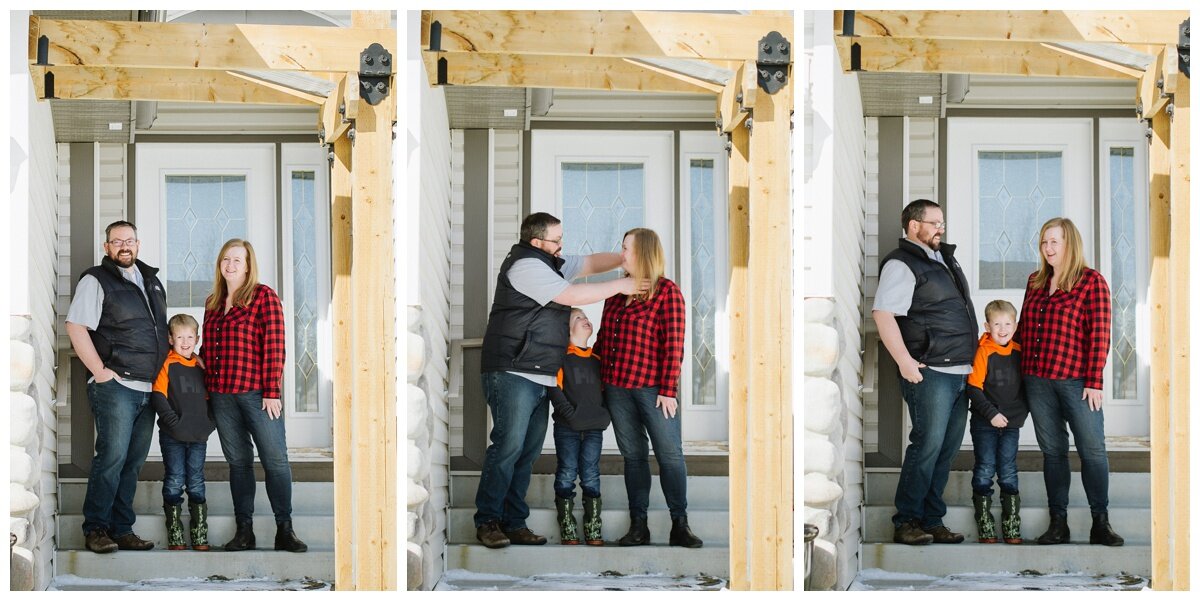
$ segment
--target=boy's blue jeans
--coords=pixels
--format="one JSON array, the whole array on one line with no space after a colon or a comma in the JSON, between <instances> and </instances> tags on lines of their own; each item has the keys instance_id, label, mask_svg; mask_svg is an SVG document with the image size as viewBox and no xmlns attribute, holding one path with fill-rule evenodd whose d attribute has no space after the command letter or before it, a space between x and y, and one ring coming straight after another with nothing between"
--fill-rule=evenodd
<instances>
[{"instance_id":1,"label":"boy's blue jeans","mask_svg":"<svg viewBox=\"0 0 1200 601\"><path fill-rule=\"evenodd\" d=\"M575 498L575 480L577 475L585 497L600 497L600 472L599 463L603 441L603 430L576 431L565 425L556 422L553 430L557 460L557 467L554 485L556 496L563 498Z\"/></svg>"},{"instance_id":2,"label":"boy's blue jeans","mask_svg":"<svg viewBox=\"0 0 1200 601\"><path fill-rule=\"evenodd\" d=\"M207 442L184 442L176 440L164 431L160 430L159 439L164 465L163 495L164 505L182 505L185 486L190 504L202 504L206 502L204 468Z\"/></svg>"},{"instance_id":3,"label":"boy's blue jeans","mask_svg":"<svg viewBox=\"0 0 1200 601\"><path fill-rule=\"evenodd\" d=\"M970 421L970 429L974 450L975 461L973 470L972 487L974 493L983 496L993 495L992 482L994 476L1002 493L1012 495L1019 494L1017 465L1016 460L1019 443L1019 428L997 428L984 419L972 414Z\"/></svg>"}]
</instances>

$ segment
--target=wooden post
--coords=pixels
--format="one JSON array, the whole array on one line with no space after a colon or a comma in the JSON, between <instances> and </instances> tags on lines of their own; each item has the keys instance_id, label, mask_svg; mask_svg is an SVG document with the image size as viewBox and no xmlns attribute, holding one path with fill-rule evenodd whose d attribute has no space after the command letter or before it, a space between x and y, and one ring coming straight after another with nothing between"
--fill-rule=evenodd
<instances>
[{"instance_id":1,"label":"wooden post","mask_svg":"<svg viewBox=\"0 0 1200 601\"><path fill-rule=\"evenodd\" d=\"M1151 582L1155 590L1171 590L1171 522L1169 513L1171 476L1170 414L1172 393L1171 376L1171 329L1169 307L1171 208L1170 165L1170 128L1166 115L1160 113L1152 118L1152 136L1149 155L1149 237L1151 258L1149 292L1151 311L1151 438Z\"/></svg>"},{"instance_id":2,"label":"wooden post","mask_svg":"<svg viewBox=\"0 0 1200 601\"><path fill-rule=\"evenodd\" d=\"M1173 590L1190 590L1190 548L1190 444L1189 440L1190 398L1190 301L1189 297L1190 273L1190 141L1189 137L1190 115L1190 78L1180 76L1173 100L1173 111L1170 116L1170 192L1171 200L1170 275L1170 326L1174 336L1172 347L1171 434L1172 468L1171 531L1173 535L1172 574Z\"/></svg>"},{"instance_id":3,"label":"wooden post","mask_svg":"<svg viewBox=\"0 0 1200 601\"><path fill-rule=\"evenodd\" d=\"M750 137L749 240L756 242L750 245L748 289L754 291L749 298L750 347L751 351L748 393L750 556L750 585L753 590L783 590L792 588L793 514L791 355L792 334L791 211L791 124L793 79L776 94L757 93L753 113L753 126Z\"/></svg>"},{"instance_id":4,"label":"wooden post","mask_svg":"<svg viewBox=\"0 0 1200 601\"><path fill-rule=\"evenodd\" d=\"M748 498L747 405L748 342L749 320L747 271L749 247L749 181L748 176L749 132L745 126L737 126L731 131L732 145L728 165L729 251L730 255L729 310L730 317L729 342L730 355L729 380L729 417L730 563L730 589L749 590L748 561L749 516L747 510Z\"/></svg>"},{"instance_id":5,"label":"wooden post","mask_svg":"<svg viewBox=\"0 0 1200 601\"><path fill-rule=\"evenodd\" d=\"M333 141L334 160L331 169L331 256L333 280L331 306L334 366L333 373L334 466L335 584L338 590L353 590L354 577L353 546L353 452L351 444L351 418L353 379L353 339L350 319L351 297L351 144L347 136L343 135ZM330 101L338 104L341 100L340 95Z\"/></svg>"}]
</instances>

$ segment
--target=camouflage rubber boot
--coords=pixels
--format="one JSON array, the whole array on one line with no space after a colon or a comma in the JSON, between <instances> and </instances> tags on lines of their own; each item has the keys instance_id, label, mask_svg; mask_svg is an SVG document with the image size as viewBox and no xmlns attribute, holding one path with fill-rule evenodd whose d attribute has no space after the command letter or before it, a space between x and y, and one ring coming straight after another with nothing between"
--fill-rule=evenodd
<instances>
[{"instance_id":1,"label":"camouflage rubber boot","mask_svg":"<svg viewBox=\"0 0 1200 601\"><path fill-rule=\"evenodd\" d=\"M989 495L974 494L972 498L975 512L975 519L978 531L978 543L997 543L994 517L991 512L992 502L992 497Z\"/></svg>"},{"instance_id":2,"label":"camouflage rubber boot","mask_svg":"<svg viewBox=\"0 0 1200 601\"><path fill-rule=\"evenodd\" d=\"M573 514L573 499L555 496L555 504L557 511L557 520L560 530L561 545L577 545L580 543L577 530L577 524Z\"/></svg>"},{"instance_id":3,"label":"camouflage rubber boot","mask_svg":"<svg viewBox=\"0 0 1200 601\"><path fill-rule=\"evenodd\" d=\"M1010 544L1022 544L1020 510L1020 498L1019 494L1007 494L1001 493L1002 516L1001 525L1004 542Z\"/></svg>"},{"instance_id":4,"label":"camouflage rubber boot","mask_svg":"<svg viewBox=\"0 0 1200 601\"><path fill-rule=\"evenodd\" d=\"M602 504L600 497L589 497L585 495L583 498L584 514L584 536L586 544L596 546L603 546L602 531L602 520L601 516Z\"/></svg>"},{"instance_id":5,"label":"camouflage rubber boot","mask_svg":"<svg viewBox=\"0 0 1200 601\"><path fill-rule=\"evenodd\" d=\"M189 504L190 530L190 534L193 550L202 551L208 551L210 547L208 539L207 508L206 502L205 503Z\"/></svg>"},{"instance_id":6,"label":"camouflage rubber boot","mask_svg":"<svg viewBox=\"0 0 1200 601\"><path fill-rule=\"evenodd\" d=\"M183 526L181 521L182 509L182 503L176 505L164 504L163 508L166 516L167 546L168 550L185 550L186 546L183 533Z\"/></svg>"}]
</instances>

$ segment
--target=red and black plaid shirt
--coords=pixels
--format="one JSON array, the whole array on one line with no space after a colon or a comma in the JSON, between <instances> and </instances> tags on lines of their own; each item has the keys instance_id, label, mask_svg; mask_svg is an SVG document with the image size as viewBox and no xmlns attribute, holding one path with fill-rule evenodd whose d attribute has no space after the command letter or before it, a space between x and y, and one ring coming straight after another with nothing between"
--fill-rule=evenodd
<instances>
[{"instance_id":1,"label":"red and black plaid shirt","mask_svg":"<svg viewBox=\"0 0 1200 601\"><path fill-rule=\"evenodd\" d=\"M626 295L618 294L606 300L595 347L602 360L602 382L606 385L629 388L658 387L658 395L677 398L680 369L685 339L686 311L683 297L676 283L662 277L658 283L658 292L647 302L634 301L626 305Z\"/></svg>"},{"instance_id":2,"label":"red and black plaid shirt","mask_svg":"<svg viewBox=\"0 0 1200 601\"><path fill-rule=\"evenodd\" d=\"M281 398L281 385L285 356L285 325L281 303L276 293L269 287L260 283L250 304L245 307L233 306L227 313L219 310L205 310L200 354L206 366L205 385L209 392L229 394L260 390L265 398Z\"/></svg>"},{"instance_id":3,"label":"red and black plaid shirt","mask_svg":"<svg viewBox=\"0 0 1200 601\"><path fill-rule=\"evenodd\" d=\"M1103 276L1095 270L1086 269L1078 283L1068 292L1059 292L1049 297L1046 290L1032 288L1032 275L1026 290L1017 331L1014 337L1020 344L1022 351L1021 368L1023 374L1052 379L1083 378L1085 388L1103 389L1103 374L1111 339L1111 304L1109 288Z\"/></svg>"}]
</instances>

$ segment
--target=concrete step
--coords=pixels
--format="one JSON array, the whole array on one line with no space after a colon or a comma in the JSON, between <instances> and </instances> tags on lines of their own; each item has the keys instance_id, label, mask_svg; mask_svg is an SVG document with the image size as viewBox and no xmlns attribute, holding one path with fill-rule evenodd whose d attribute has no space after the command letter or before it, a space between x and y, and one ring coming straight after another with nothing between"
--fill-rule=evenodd
<instances>
[{"instance_id":1,"label":"concrete step","mask_svg":"<svg viewBox=\"0 0 1200 601\"><path fill-rule=\"evenodd\" d=\"M1145 576L1150 574L1151 550L1148 544L1128 544L1122 547L1081 544L1042 546L1034 544L1013 545L1001 544L972 544L911 546L891 543L864 543L861 549L861 569L876 568L895 573L940 576L959 574L1003 571L1013 573L1030 570L1043 574L1066 573L1102 574L1113 575L1124 573Z\"/></svg>"},{"instance_id":2,"label":"concrete step","mask_svg":"<svg viewBox=\"0 0 1200 601\"><path fill-rule=\"evenodd\" d=\"M729 512L722 510L694 510L688 509L689 526L695 535L706 543L727 546L729 537ZM450 543L477 544L476 533L473 517L476 510L472 508L450 508L449 532L448 539ZM532 530L548 539L548 544L557 545L560 541L556 510L537 508L532 510L526 524ZM614 509L603 509L601 514L603 522L602 533L605 541L615 541L627 533L630 521L626 508ZM647 521L653 543L668 543L671 526L669 511L665 509L652 509L648 511ZM583 510L577 506L574 513L578 522L582 522Z\"/></svg>"},{"instance_id":3,"label":"concrete step","mask_svg":"<svg viewBox=\"0 0 1200 601\"><path fill-rule=\"evenodd\" d=\"M333 482L294 482L292 494L293 512L297 514L332 514L334 491ZM137 484L134 500L134 510L136 514L162 513L162 481L142 481ZM227 480L206 482L205 493L210 515L233 514L232 498ZM87 486L86 481L61 482L59 501L61 514L81 514ZM271 509L264 482L257 482L255 498L255 515L271 516Z\"/></svg>"},{"instance_id":4,"label":"concrete step","mask_svg":"<svg viewBox=\"0 0 1200 601\"><path fill-rule=\"evenodd\" d=\"M723 509L728 507L729 497L728 477L723 476L688 476L687 500L689 509ZM473 507L479 480L479 474L456 474L451 476L451 506L456 507ZM525 499L530 507L554 508L553 474L534 474ZM628 508L628 502L623 475L601 475L601 494L607 508ZM658 477L654 476L651 483L650 508L667 508ZM576 485L577 500L583 492Z\"/></svg>"},{"instance_id":5,"label":"concrete step","mask_svg":"<svg viewBox=\"0 0 1200 601\"><path fill-rule=\"evenodd\" d=\"M1109 493L1110 507L1148 507L1150 503L1150 473L1117 472L1110 474ZM866 483L866 504L871 505L893 505L900 472L868 472ZM952 471L943 495L944 501L949 505L971 506L972 502L971 473L966 471ZM1043 473L1039 472L1019 472L1018 477L1023 506L1045 506L1047 502ZM1087 507L1087 501L1079 472L1072 473L1069 501L1070 506ZM999 492L993 483L994 497L998 502Z\"/></svg>"},{"instance_id":6,"label":"concrete step","mask_svg":"<svg viewBox=\"0 0 1200 601\"><path fill-rule=\"evenodd\" d=\"M231 579L264 578L275 580L313 580L332 582L334 577L334 553L332 547L311 547L307 553L292 553L269 550L244 551L233 553L218 551L207 552L154 550L146 551L122 551L101 555L86 551L60 549L56 553L56 575L70 574L83 578L135 582L153 579L190 577L203 578L215 575Z\"/></svg>"},{"instance_id":7,"label":"concrete step","mask_svg":"<svg viewBox=\"0 0 1200 601\"><path fill-rule=\"evenodd\" d=\"M729 571L728 547L706 545L698 550L657 544L638 547L621 547L614 545L596 547L583 545L569 546L550 544L539 546L512 546L501 549L489 549L478 544L447 544L446 549L446 570L462 569L477 573L506 575L522 577L552 573L591 573L614 572L625 575L638 574L663 574L669 576L695 576L700 574L728 579Z\"/></svg>"},{"instance_id":8,"label":"concrete step","mask_svg":"<svg viewBox=\"0 0 1200 601\"><path fill-rule=\"evenodd\" d=\"M293 513L293 527L298 537L312 548L333 547L334 529L334 519L331 513L326 515L306 515ZM59 515L58 548L65 550L86 550L84 535L82 531L83 517L79 515ZM166 531L165 518L160 510L157 514L137 514L134 530L140 537L155 542L157 548L166 549ZM233 515L210 515L208 520L210 545L216 547L222 545L233 537L236 529ZM255 515L254 528L257 546L262 549L273 549L276 526L272 515L268 512ZM188 540L186 530L190 523L185 509L184 516L185 540ZM129 552L113 554L128 556Z\"/></svg>"},{"instance_id":9,"label":"concrete step","mask_svg":"<svg viewBox=\"0 0 1200 601\"><path fill-rule=\"evenodd\" d=\"M1151 512L1149 508L1110 508L1109 517L1113 530L1124 538L1129 545L1136 544L1150 545ZM896 509L891 506L869 506L865 508L864 545L868 542L891 542L895 531L891 519ZM950 506L943 522L952 530L963 534L968 542L977 542L977 531L974 520L974 511L972 507ZM1045 506L1037 507L1023 506L1021 512L1023 538L1029 540L1034 539L1045 531L1049 523L1049 511ZM1073 542L1087 542L1091 526L1091 514L1086 508L1068 511L1068 524ZM994 505L993 512L999 530L1000 508ZM998 545L985 545L989 549ZM1010 566L1006 566L1006 570L1011 571Z\"/></svg>"}]
</instances>

